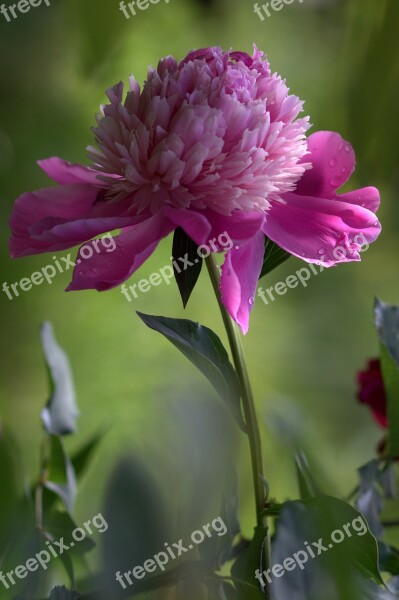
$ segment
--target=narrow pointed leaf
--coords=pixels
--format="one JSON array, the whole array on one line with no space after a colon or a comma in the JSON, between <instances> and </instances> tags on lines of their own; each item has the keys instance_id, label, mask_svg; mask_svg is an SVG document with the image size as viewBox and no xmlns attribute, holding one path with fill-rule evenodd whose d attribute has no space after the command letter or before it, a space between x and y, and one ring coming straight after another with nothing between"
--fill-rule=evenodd
<instances>
[{"instance_id":1,"label":"narrow pointed leaf","mask_svg":"<svg viewBox=\"0 0 399 600\"><path fill-rule=\"evenodd\" d=\"M201 272L203 259L199 254L197 244L186 234L182 228L178 227L175 231L173 241L172 255L174 259L173 264L174 274L180 293L185 308Z\"/></svg>"},{"instance_id":2,"label":"narrow pointed leaf","mask_svg":"<svg viewBox=\"0 0 399 600\"><path fill-rule=\"evenodd\" d=\"M276 268L287 260L291 255L269 239L270 238L265 237L265 248L264 259L260 277L261 278L271 272Z\"/></svg>"}]
</instances>

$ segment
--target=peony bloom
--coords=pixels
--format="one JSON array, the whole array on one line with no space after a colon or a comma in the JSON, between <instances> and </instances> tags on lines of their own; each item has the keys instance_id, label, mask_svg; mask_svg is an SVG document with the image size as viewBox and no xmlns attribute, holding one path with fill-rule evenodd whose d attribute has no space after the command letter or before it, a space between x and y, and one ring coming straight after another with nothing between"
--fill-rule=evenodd
<instances>
[{"instance_id":1,"label":"peony bloom","mask_svg":"<svg viewBox=\"0 0 399 600\"><path fill-rule=\"evenodd\" d=\"M359 402L368 406L371 410L376 421L384 428L388 428L387 411L387 402L380 362L380 359L373 359L368 362L367 370L358 373L358 398Z\"/></svg>"},{"instance_id":2,"label":"peony bloom","mask_svg":"<svg viewBox=\"0 0 399 600\"><path fill-rule=\"evenodd\" d=\"M337 196L337 191L350 177L356 167L353 148L336 133L318 132L306 138L310 120L300 117L304 104L290 92L281 77L272 73L263 53L255 49L252 57L244 52L223 52L219 47L190 52L180 63L169 57L160 61L157 69L150 68L142 91L133 77L125 99L122 82L107 91L110 103L102 107L95 133L98 146L89 148L91 167L70 164L58 158L39 161L40 167L60 185L24 194L17 199L10 222L12 233L10 248L14 257L69 248L110 230L121 229L114 253L93 252L93 256L76 267L69 290L94 289L105 290L119 285L131 276L152 253L161 239L180 226L199 246L227 232L235 245L226 255L221 278L222 299L230 314L246 333L263 259L265 235L290 253L304 260L328 267L340 262L360 260L359 248L377 238L381 228L375 214L379 204L379 192L371 187Z\"/></svg>"}]
</instances>

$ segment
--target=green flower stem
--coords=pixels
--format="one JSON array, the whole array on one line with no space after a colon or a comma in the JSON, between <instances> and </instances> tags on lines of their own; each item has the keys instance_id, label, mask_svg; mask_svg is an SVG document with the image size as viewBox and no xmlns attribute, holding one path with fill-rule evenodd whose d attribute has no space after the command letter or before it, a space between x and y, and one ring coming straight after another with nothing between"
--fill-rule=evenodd
<instances>
[{"instance_id":1,"label":"green flower stem","mask_svg":"<svg viewBox=\"0 0 399 600\"><path fill-rule=\"evenodd\" d=\"M236 371L238 375L240 383L243 408L249 441L251 454L254 487L255 493L257 521L258 525L265 525L262 515L265 507L266 495L266 491L262 480L263 472L263 466L261 442L254 401L249 379L244 355L240 335L236 325L228 313L221 300L220 289L220 280L218 266L212 253L206 260L207 267L218 302L227 334Z\"/></svg>"}]
</instances>

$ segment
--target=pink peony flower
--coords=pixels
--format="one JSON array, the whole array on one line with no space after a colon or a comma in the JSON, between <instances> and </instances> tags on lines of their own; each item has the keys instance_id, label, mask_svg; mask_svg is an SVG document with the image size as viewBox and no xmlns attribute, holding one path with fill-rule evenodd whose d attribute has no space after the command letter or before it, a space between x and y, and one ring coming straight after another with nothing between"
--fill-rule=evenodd
<instances>
[{"instance_id":1,"label":"pink peony flower","mask_svg":"<svg viewBox=\"0 0 399 600\"><path fill-rule=\"evenodd\" d=\"M307 138L308 118L298 118L304 106L288 89L281 77L272 73L264 54L255 48L252 57L243 52L224 52L219 48L209 48L192 52L178 63L171 56L160 61L157 69L150 68L142 91L132 76L125 100L122 82L107 91L110 104L102 107L95 132L97 147L88 148L93 167L73 165L55 157L38 162L41 168L60 185L23 194L16 201L10 223L12 231L10 250L14 257L69 248L110 230L121 229L113 254L93 252L93 257L76 266L69 290L94 289L105 290L121 284L150 256L161 239L180 226L198 245L205 244L226 231L234 242L233 248L226 254L221 281L222 300L230 313L246 333L263 257L265 235L294 256L328 267L340 262L360 260L360 245L376 240L381 227L375 216L379 203L379 192L371 187L337 196L337 191L354 172L355 160L353 148L336 133L320 131ZM334 252L337 247L344 247L345 252Z\"/></svg>"},{"instance_id":2,"label":"pink peony flower","mask_svg":"<svg viewBox=\"0 0 399 600\"><path fill-rule=\"evenodd\" d=\"M373 359L368 361L367 369L358 373L357 379L358 383L358 398L359 402L366 405L370 408L377 423L384 428L388 428L387 409L387 400L381 368L381 364L379 359Z\"/></svg>"}]
</instances>

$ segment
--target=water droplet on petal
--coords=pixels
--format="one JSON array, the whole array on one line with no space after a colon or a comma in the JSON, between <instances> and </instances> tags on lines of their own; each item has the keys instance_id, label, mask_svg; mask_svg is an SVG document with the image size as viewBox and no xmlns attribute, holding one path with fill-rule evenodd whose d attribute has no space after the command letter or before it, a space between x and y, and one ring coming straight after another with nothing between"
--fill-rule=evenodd
<instances>
[{"instance_id":1,"label":"water droplet on petal","mask_svg":"<svg viewBox=\"0 0 399 600\"><path fill-rule=\"evenodd\" d=\"M318 252L319 255L322 256L326 254L327 250L325 248L321 248Z\"/></svg>"},{"instance_id":2,"label":"water droplet on petal","mask_svg":"<svg viewBox=\"0 0 399 600\"><path fill-rule=\"evenodd\" d=\"M350 153L351 151L351 146L350 144L346 144L345 147L345 151L346 153Z\"/></svg>"},{"instance_id":3,"label":"water droplet on petal","mask_svg":"<svg viewBox=\"0 0 399 600\"><path fill-rule=\"evenodd\" d=\"M348 172L346 168L342 168L342 172L343 174L347 174L347 172Z\"/></svg>"},{"instance_id":4,"label":"water droplet on petal","mask_svg":"<svg viewBox=\"0 0 399 600\"><path fill-rule=\"evenodd\" d=\"M338 161L334 158L332 158L329 162L330 167L332 168L336 166L337 162Z\"/></svg>"},{"instance_id":5,"label":"water droplet on petal","mask_svg":"<svg viewBox=\"0 0 399 600\"><path fill-rule=\"evenodd\" d=\"M329 184L330 182L331 187L335 188L335 189L339 187L342 183L342 179L338 177L335 176L331 178Z\"/></svg>"},{"instance_id":6,"label":"water droplet on petal","mask_svg":"<svg viewBox=\"0 0 399 600\"><path fill-rule=\"evenodd\" d=\"M341 152L344 148L344 144L345 143L341 142L338 148L339 151Z\"/></svg>"}]
</instances>

